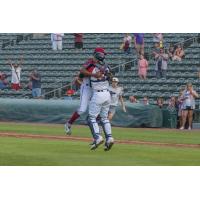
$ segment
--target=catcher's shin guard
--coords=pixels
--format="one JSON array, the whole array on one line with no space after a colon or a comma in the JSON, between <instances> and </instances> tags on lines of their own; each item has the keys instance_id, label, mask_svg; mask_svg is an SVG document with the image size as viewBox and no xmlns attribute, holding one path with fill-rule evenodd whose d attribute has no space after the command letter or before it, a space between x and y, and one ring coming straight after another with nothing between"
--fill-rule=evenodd
<instances>
[{"instance_id":1,"label":"catcher's shin guard","mask_svg":"<svg viewBox=\"0 0 200 200\"><path fill-rule=\"evenodd\" d=\"M112 133L110 121L107 119L101 119L101 124L103 128L106 139L109 139L107 138L112 137Z\"/></svg>"},{"instance_id":2,"label":"catcher's shin guard","mask_svg":"<svg viewBox=\"0 0 200 200\"><path fill-rule=\"evenodd\" d=\"M88 121L88 125L91 131L92 135L95 141L96 140L98 139L100 134L100 130L97 121L96 123L96 118L95 117L93 118L92 116L88 116L87 121Z\"/></svg>"}]
</instances>

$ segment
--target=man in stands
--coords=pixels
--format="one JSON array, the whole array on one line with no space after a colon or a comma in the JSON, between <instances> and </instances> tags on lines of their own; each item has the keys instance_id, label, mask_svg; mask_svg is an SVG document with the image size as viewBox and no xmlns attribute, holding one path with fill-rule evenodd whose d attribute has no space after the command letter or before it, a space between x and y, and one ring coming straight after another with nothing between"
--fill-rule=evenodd
<instances>
[{"instance_id":1,"label":"man in stands","mask_svg":"<svg viewBox=\"0 0 200 200\"><path fill-rule=\"evenodd\" d=\"M21 66L23 62L23 56L21 56L19 63L13 64L11 60L9 58L8 63L10 65L11 69L12 76L11 79L11 87L12 89L17 91L18 90L21 88L20 82L21 72Z\"/></svg>"},{"instance_id":2,"label":"man in stands","mask_svg":"<svg viewBox=\"0 0 200 200\"><path fill-rule=\"evenodd\" d=\"M168 54L165 53L163 48L161 48L160 51L160 53L156 53L155 55L156 65L155 67L156 75L157 78L162 78L160 77L166 78L166 73L168 65Z\"/></svg>"},{"instance_id":3,"label":"man in stands","mask_svg":"<svg viewBox=\"0 0 200 200\"><path fill-rule=\"evenodd\" d=\"M6 88L7 88L8 84L7 75L5 73L1 73L0 71L0 90L2 90Z\"/></svg>"},{"instance_id":4,"label":"man in stands","mask_svg":"<svg viewBox=\"0 0 200 200\"><path fill-rule=\"evenodd\" d=\"M32 97L35 98L40 98L41 96L41 77L38 71L36 69L34 70L33 71L30 76L30 79L32 83Z\"/></svg>"},{"instance_id":5,"label":"man in stands","mask_svg":"<svg viewBox=\"0 0 200 200\"><path fill-rule=\"evenodd\" d=\"M52 45L52 49L56 51L57 50L62 50L62 42L64 35L64 33L52 33L51 36Z\"/></svg>"},{"instance_id":6,"label":"man in stands","mask_svg":"<svg viewBox=\"0 0 200 200\"><path fill-rule=\"evenodd\" d=\"M74 45L76 49L83 49L83 33L74 33L74 38L75 36L74 41Z\"/></svg>"}]
</instances>

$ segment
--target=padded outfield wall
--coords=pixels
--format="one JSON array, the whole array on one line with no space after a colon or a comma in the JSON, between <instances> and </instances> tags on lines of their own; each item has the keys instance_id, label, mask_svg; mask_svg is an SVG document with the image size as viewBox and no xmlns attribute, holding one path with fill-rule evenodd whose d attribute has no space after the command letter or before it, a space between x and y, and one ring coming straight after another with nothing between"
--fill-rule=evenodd
<instances>
[{"instance_id":1,"label":"padded outfield wall","mask_svg":"<svg viewBox=\"0 0 200 200\"><path fill-rule=\"evenodd\" d=\"M69 101L65 100L45 100L23 99L0 99L0 121L27 122L52 123L65 123L65 122L77 108L79 104L78 100ZM136 104L126 103L127 113L124 113L120 107L118 107L116 114L112 122L112 126L129 127L163 127L163 112L157 106L149 105L145 106L140 104ZM83 115L77 122L77 124L86 124L86 118L87 114Z\"/></svg>"}]
</instances>

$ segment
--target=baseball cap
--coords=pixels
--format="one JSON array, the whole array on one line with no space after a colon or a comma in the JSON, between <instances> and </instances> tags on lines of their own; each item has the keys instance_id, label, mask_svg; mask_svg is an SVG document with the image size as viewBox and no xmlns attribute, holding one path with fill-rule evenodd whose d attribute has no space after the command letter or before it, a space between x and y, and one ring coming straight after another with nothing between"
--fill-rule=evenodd
<instances>
[{"instance_id":1,"label":"baseball cap","mask_svg":"<svg viewBox=\"0 0 200 200\"><path fill-rule=\"evenodd\" d=\"M107 52L105 52L105 49L100 47L96 47L98 48L95 48L94 53L104 53L102 54L107 55Z\"/></svg>"},{"instance_id":2,"label":"baseball cap","mask_svg":"<svg viewBox=\"0 0 200 200\"><path fill-rule=\"evenodd\" d=\"M71 89L70 89L68 90L67 90L66 94L69 95L74 95L75 91Z\"/></svg>"},{"instance_id":3,"label":"baseball cap","mask_svg":"<svg viewBox=\"0 0 200 200\"><path fill-rule=\"evenodd\" d=\"M119 82L119 79L115 77L113 77L112 81L115 82Z\"/></svg>"}]
</instances>

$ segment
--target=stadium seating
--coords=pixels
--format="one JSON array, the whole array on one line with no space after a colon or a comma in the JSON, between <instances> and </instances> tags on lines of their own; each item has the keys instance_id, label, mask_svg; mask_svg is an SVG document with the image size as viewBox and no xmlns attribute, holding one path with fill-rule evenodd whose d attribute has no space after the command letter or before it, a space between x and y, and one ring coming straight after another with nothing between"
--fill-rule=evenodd
<instances>
[{"instance_id":1,"label":"stadium seating","mask_svg":"<svg viewBox=\"0 0 200 200\"><path fill-rule=\"evenodd\" d=\"M32 69L37 68L40 72L42 76L42 85L43 93L48 92L54 89L70 83L72 79L80 68L87 58L91 56L95 47L100 46L104 47L109 54L107 56L107 62L112 67L137 58L134 52L130 55L125 55L119 48L123 38L123 33L97 34L88 33L84 35L84 48L81 52L74 49L74 38L73 34L65 34L64 38L63 51L56 52L51 50L50 33L37 38L31 38L21 41L17 44L11 44L3 48L0 55L0 71L8 74L10 79L10 69L6 62L9 57L14 61L18 60L20 55L24 55L24 61L22 75L22 84L23 88L19 91L15 92L10 89L6 89L0 92L0 97L25 98L31 97L31 91L26 87L29 80L29 75ZM200 44L194 43L185 49L186 54L185 59L181 62L170 61L167 73L167 79L156 79L154 69L155 62L150 58L149 63L148 79L144 82L138 78L138 71L136 65L130 65L122 72L117 71L115 75L119 77L121 83L124 87L125 97L128 98L131 94L141 98L148 95L152 101L158 96L162 96L167 99L173 94L177 95L180 88L181 88L189 81L193 83L195 88L198 89L200 85L200 81L197 77L197 72L200 68ZM182 42L186 39L196 36L198 34L180 34L164 33L164 42L167 47L171 43L175 43ZM2 33L0 36L0 46L6 41L15 40L18 34L6 34ZM153 44L152 34L145 34L145 51L151 51ZM78 97L79 92L75 93Z\"/></svg>"}]
</instances>

